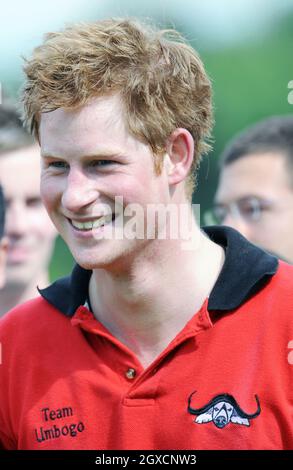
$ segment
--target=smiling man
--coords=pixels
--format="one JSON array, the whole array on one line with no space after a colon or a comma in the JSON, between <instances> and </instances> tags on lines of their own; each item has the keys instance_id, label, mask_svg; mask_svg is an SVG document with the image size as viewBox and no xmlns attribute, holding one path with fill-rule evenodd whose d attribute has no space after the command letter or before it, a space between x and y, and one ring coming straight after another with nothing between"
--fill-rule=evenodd
<instances>
[{"instance_id":1,"label":"smiling man","mask_svg":"<svg viewBox=\"0 0 293 470\"><path fill-rule=\"evenodd\" d=\"M286 347L292 336L292 269L248 242L234 230L214 227L201 231L192 213L191 197L194 186L194 174L209 135L212 121L210 84L199 57L176 33L158 31L131 20L109 20L69 27L62 32L49 34L24 67L27 77L23 95L26 119L41 145L41 194L49 215L70 249L77 263L71 275L42 290L40 297L10 312L0 323L0 338L6 351L6 361L0 369L0 437L3 447L11 449L284 449L293 445L290 429L292 412L290 378L293 370L286 360ZM173 219L181 206L188 207L181 215L179 225L190 229L186 240L181 231L175 237ZM160 212L168 208L172 214L159 223L158 217L148 219L150 206ZM272 382L272 363L277 380Z\"/></svg>"}]
</instances>

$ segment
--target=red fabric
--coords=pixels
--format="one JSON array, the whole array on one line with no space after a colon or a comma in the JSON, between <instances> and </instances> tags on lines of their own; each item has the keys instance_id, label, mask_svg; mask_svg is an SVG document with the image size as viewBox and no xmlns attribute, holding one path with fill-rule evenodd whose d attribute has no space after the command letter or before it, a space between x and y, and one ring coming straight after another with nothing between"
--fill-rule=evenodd
<instances>
[{"instance_id":1,"label":"red fabric","mask_svg":"<svg viewBox=\"0 0 293 470\"><path fill-rule=\"evenodd\" d=\"M12 449L293 449L293 401L292 384L293 366L288 359L288 344L293 338L293 268L281 263L281 267L266 287L235 311L224 314L208 313L206 302L154 363L144 371L133 353L110 334L85 307L80 307L71 320L39 297L8 313L0 322L0 340L2 344L2 363L0 367L0 440L5 448ZM214 422L196 423L194 416L187 412L188 398L194 390L191 407L201 408L217 395L228 394L233 396L242 410L252 415L257 409L255 394L259 398L261 409L259 416L249 420L249 426L231 422L221 429L215 426ZM126 373L129 368L136 369L136 378L128 379Z\"/></svg>"}]
</instances>

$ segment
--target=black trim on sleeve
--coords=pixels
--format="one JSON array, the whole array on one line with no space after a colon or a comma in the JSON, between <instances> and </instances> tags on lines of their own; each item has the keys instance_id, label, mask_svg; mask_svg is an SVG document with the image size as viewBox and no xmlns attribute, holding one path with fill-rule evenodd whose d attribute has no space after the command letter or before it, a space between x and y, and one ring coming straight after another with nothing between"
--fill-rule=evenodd
<instances>
[{"instance_id":1,"label":"black trim on sleeve","mask_svg":"<svg viewBox=\"0 0 293 470\"><path fill-rule=\"evenodd\" d=\"M278 267L278 259L274 256L266 252L247 241L240 233L230 227L220 226L210 226L202 229L210 239L224 248L226 255L224 265L216 283L210 295L208 305L208 310L218 310L223 311L232 310L238 307L246 300L261 289L277 271ZM86 270L76 264L70 276L58 280L45 289L39 289L39 293L51 304L67 316L73 316L78 307L85 304L88 296L88 286L92 271Z\"/></svg>"}]
</instances>

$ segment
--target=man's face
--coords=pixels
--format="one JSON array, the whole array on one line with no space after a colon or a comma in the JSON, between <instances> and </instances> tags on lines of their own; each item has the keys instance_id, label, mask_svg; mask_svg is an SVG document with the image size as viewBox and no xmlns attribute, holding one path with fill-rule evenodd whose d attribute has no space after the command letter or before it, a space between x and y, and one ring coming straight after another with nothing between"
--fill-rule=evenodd
<instances>
[{"instance_id":1,"label":"man's face","mask_svg":"<svg viewBox=\"0 0 293 470\"><path fill-rule=\"evenodd\" d=\"M41 201L39 188L40 178L40 151L37 145L0 155L0 166L1 182L4 190L7 206L6 211L5 232L9 243L7 257L7 285L25 286L42 271L46 270L50 259L56 234L55 229L51 222Z\"/></svg>"},{"instance_id":2,"label":"man's face","mask_svg":"<svg viewBox=\"0 0 293 470\"><path fill-rule=\"evenodd\" d=\"M147 242L142 240L114 237L110 238L108 235L118 220L126 206L135 203L145 210L148 203L167 203L169 199L169 190L166 171L157 177L154 172L153 155L149 146L130 135L126 128L122 105L117 94L94 99L87 105L74 110L61 108L41 116L40 135L42 159L41 192L44 203L51 218L57 229L69 247L76 261L82 266L89 269L101 268L107 265L127 266L132 254ZM109 218L102 227L98 227L102 215L116 213L115 197L122 197L123 204L114 222ZM96 222L97 226L93 228L81 226L86 222ZM137 223L142 224L144 215L137 219Z\"/></svg>"},{"instance_id":3,"label":"man's face","mask_svg":"<svg viewBox=\"0 0 293 470\"><path fill-rule=\"evenodd\" d=\"M225 167L222 171L215 199L215 205L219 207L223 214L222 224L235 228L253 243L284 258L289 262L293 262L293 191L290 180L292 176L287 166L286 157L280 153L264 153L245 156ZM238 210L231 210L234 206Z\"/></svg>"}]
</instances>

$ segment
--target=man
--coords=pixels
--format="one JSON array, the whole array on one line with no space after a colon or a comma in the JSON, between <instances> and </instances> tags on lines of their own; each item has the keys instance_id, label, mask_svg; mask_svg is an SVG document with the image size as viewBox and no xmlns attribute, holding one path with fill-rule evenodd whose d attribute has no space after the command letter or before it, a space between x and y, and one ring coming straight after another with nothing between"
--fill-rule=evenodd
<instances>
[{"instance_id":1,"label":"man","mask_svg":"<svg viewBox=\"0 0 293 470\"><path fill-rule=\"evenodd\" d=\"M6 235L9 241L7 264L7 282L0 295L0 317L15 306L37 295L37 286L45 287L49 284L48 267L54 245L56 231L46 212L41 200L39 188L40 181L40 154L39 147L25 130L17 113L13 108L2 105L0 109L0 171L1 179L5 192L7 210L6 219Z\"/></svg>"},{"instance_id":2,"label":"man","mask_svg":"<svg viewBox=\"0 0 293 470\"><path fill-rule=\"evenodd\" d=\"M202 232L191 215L192 168L196 167L211 126L211 89L203 65L195 52L176 35L154 30L134 21L112 19L89 24L74 25L58 33L50 33L25 66L27 78L23 96L26 119L41 144L41 192L47 211L77 261L72 275L41 291L42 296L10 312L0 323L0 338L6 351L6 361L0 369L0 389L0 440L6 449L282 449L293 445L291 429L291 367L283 353L292 337L292 268L249 243L234 230L215 227ZM189 233L174 234L173 216L182 205L180 229L191 221ZM167 207L172 215L159 222L162 210ZM149 218L148 210L158 208L157 217Z\"/></svg>"},{"instance_id":3,"label":"man","mask_svg":"<svg viewBox=\"0 0 293 470\"><path fill-rule=\"evenodd\" d=\"M214 212L218 223L230 226L240 231L247 239L269 251L277 254L288 262L293 263L293 240L292 236L293 226L293 116L277 116L263 120L236 136L224 151L220 161L220 179L215 198L215 205Z\"/></svg>"},{"instance_id":4,"label":"man","mask_svg":"<svg viewBox=\"0 0 293 470\"><path fill-rule=\"evenodd\" d=\"M4 236L4 232L5 212L5 204L3 192L1 185L0 187L0 289L2 288L5 283L5 270L6 258L7 244L7 240Z\"/></svg>"}]
</instances>

